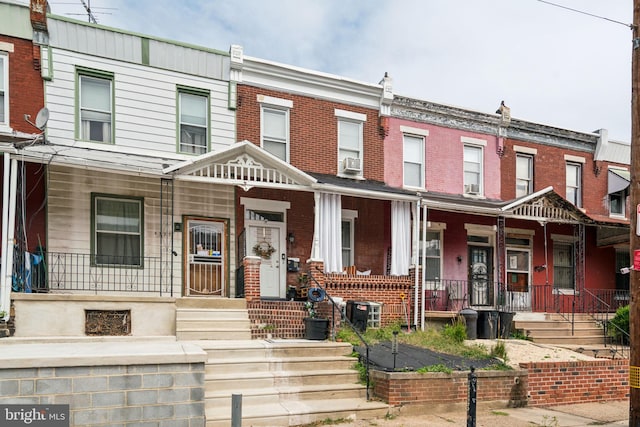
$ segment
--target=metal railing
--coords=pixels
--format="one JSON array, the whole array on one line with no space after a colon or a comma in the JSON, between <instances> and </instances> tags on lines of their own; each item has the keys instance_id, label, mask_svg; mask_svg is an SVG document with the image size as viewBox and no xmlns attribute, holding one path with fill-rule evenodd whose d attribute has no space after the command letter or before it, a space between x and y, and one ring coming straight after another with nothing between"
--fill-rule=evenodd
<instances>
[{"instance_id":1,"label":"metal railing","mask_svg":"<svg viewBox=\"0 0 640 427\"><path fill-rule=\"evenodd\" d=\"M343 312L341 308L313 276L310 271L308 275L315 284L314 286L322 289L329 300L332 304L334 309L332 311L332 331L331 336L335 341L335 315L336 309L340 314L341 322L346 322L354 332L362 343L365 348L365 369L366 391L366 399L370 401L370 375L369 371L370 359L370 347L361 333L346 316ZM322 270L316 267L316 270L322 273Z\"/></svg>"},{"instance_id":2,"label":"metal railing","mask_svg":"<svg viewBox=\"0 0 640 427\"><path fill-rule=\"evenodd\" d=\"M31 288L32 292L65 291L112 292L135 292L154 293L160 295L172 293L170 277L162 277L162 266L160 257L138 257L112 256L76 253L46 252L44 261L33 268L31 274Z\"/></svg>"}]
</instances>

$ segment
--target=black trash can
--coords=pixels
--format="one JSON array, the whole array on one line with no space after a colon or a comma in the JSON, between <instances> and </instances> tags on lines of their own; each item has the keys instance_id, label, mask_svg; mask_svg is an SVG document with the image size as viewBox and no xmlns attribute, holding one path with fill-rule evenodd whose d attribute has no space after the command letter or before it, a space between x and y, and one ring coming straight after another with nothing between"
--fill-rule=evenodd
<instances>
[{"instance_id":1,"label":"black trash can","mask_svg":"<svg viewBox=\"0 0 640 427\"><path fill-rule=\"evenodd\" d=\"M479 310L478 313L477 336L480 339L493 339L497 338L498 330L498 312L490 310Z\"/></svg>"},{"instance_id":2,"label":"black trash can","mask_svg":"<svg viewBox=\"0 0 640 427\"><path fill-rule=\"evenodd\" d=\"M499 337L505 339L509 338L511 331L512 324L515 313L513 312L500 311L498 321L499 319Z\"/></svg>"},{"instance_id":3,"label":"black trash can","mask_svg":"<svg viewBox=\"0 0 640 427\"><path fill-rule=\"evenodd\" d=\"M475 340L477 337L477 325L478 313L474 310L470 308L465 308L458 313L463 316L466 324L466 329L467 339L471 340Z\"/></svg>"},{"instance_id":4,"label":"black trash can","mask_svg":"<svg viewBox=\"0 0 640 427\"><path fill-rule=\"evenodd\" d=\"M366 331L369 316L370 308L370 304L367 302L356 301L348 300L346 307L346 316L348 320L352 323L355 328L362 332Z\"/></svg>"}]
</instances>

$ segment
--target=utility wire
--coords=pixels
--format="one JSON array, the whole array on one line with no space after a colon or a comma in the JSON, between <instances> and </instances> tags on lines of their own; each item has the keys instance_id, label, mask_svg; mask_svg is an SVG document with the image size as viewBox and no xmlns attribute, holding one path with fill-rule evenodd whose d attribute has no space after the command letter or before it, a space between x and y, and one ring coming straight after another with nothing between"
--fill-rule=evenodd
<instances>
[{"instance_id":1,"label":"utility wire","mask_svg":"<svg viewBox=\"0 0 640 427\"><path fill-rule=\"evenodd\" d=\"M544 0L537 0L540 2L550 5L568 10L600 19L601 19L618 24L628 27L632 30L634 29L634 25L615 20L605 17L597 15L576 9L571 8L566 6L554 3Z\"/></svg>"}]
</instances>

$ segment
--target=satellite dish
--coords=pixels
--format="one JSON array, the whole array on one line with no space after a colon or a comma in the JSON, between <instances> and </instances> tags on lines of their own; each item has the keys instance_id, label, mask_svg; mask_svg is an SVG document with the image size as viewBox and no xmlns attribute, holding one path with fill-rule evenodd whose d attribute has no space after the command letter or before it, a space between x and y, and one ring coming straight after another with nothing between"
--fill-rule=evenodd
<instances>
[{"instance_id":1,"label":"satellite dish","mask_svg":"<svg viewBox=\"0 0 640 427\"><path fill-rule=\"evenodd\" d=\"M46 107L42 107L37 114L35 121L35 125L38 129L42 130L46 127L49 117L49 111Z\"/></svg>"}]
</instances>

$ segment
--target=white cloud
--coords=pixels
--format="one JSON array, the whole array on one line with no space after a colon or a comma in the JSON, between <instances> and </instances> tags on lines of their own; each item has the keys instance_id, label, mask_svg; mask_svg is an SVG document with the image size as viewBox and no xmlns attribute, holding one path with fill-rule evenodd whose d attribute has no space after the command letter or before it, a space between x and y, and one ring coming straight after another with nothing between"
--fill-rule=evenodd
<instances>
[{"instance_id":1,"label":"white cloud","mask_svg":"<svg viewBox=\"0 0 640 427\"><path fill-rule=\"evenodd\" d=\"M538 0L342 0L225 0L209 1L93 0L91 4L100 22L104 25L227 51L231 44L241 44L248 55L344 76L376 84L387 71L393 77L395 93L492 113L502 99L511 107L513 117L585 132L608 128L612 138L630 141L631 60L631 30L622 25L553 6ZM559 4L625 23L632 23L632 0L554 0ZM82 7L51 0L53 12L59 14L82 11ZM99 14L102 6L115 8L110 15Z\"/></svg>"}]
</instances>

